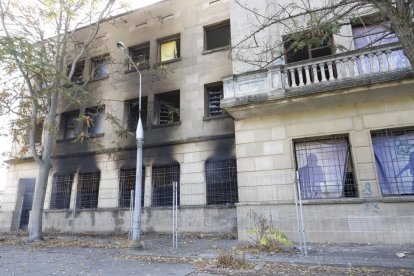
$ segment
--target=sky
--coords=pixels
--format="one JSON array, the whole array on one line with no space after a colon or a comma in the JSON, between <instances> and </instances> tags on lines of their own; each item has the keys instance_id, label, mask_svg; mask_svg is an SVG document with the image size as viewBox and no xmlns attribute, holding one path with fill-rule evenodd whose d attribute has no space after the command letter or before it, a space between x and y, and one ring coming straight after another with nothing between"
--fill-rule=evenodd
<instances>
[{"instance_id":1,"label":"sky","mask_svg":"<svg viewBox=\"0 0 414 276\"><path fill-rule=\"evenodd\" d=\"M3 162L7 159L0 155L0 191L4 190L6 185L7 177L7 165ZM149 5L158 2L163 1L161 0L128 0L131 9L135 9ZM11 150L11 141L10 136L0 136L0 154ZM8 128L7 123L7 118L5 119L4 117L0 117L0 132L4 132L5 131L3 130Z\"/></svg>"}]
</instances>

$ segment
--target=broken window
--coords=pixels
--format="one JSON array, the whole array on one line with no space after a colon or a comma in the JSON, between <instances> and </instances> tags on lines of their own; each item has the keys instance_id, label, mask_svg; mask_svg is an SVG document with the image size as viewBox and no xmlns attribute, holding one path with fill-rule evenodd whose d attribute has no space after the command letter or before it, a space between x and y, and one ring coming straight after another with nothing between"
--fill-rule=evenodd
<instances>
[{"instance_id":1,"label":"broken window","mask_svg":"<svg viewBox=\"0 0 414 276\"><path fill-rule=\"evenodd\" d=\"M372 141L378 178L382 194L386 196L405 195L414 195L414 128L406 128L408 129L388 130L376 131L371 134Z\"/></svg>"},{"instance_id":2,"label":"broken window","mask_svg":"<svg viewBox=\"0 0 414 276\"><path fill-rule=\"evenodd\" d=\"M174 60L180 58L180 39L179 35L177 35L167 38L161 39L158 41L159 45L159 61L161 62L165 62Z\"/></svg>"},{"instance_id":3,"label":"broken window","mask_svg":"<svg viewBox=\"0 0 414 276\"><path fill-rule=\"evenodd\" d=\"M297 168L299 175L300 191L303 199L343 198L346 197L357 197L357 190L356 183L354 179L354 173L350 148L347 138L342 136L336 136L331 138L316 140L297 142L294 144Z\"/></svg>"},{"instance_id":4,"label":"broken window","mask_svg":"<svg viewBox=\"0 0 414 276\"><path fill-rule=\"evenodd\" d=\"M171 92L167 92L155 95L155 107L157 122L157 124L161 125L165 124L169 124L180 121L180 91L173 91Z\"/></svg>"},{"instance_id":5,"label":"broken window","mask_svg":"<svg viewBox=\"0 0 414 276\"><path fill-rule=\"evenodd\" d=\"M91 59L91 73L92 79L97 79L105 77L109 75L109 56L107 55L103 55L105 56L96 57Z\"/></svg>"},{"instance_id":6,"label":"broken window","mask_svg":"<svg viewBox=\"0 0 414 276\"><path fill-rule=\"evenodd\" d=\"M224 110L220 107L220 101L222 100L223 96L223 86L222 82L217 84L207 85L205 86L206 96L206 113L208 117L210 117L219 116L224 114Z\"/></svg>"},{"instance_id":7,"label":"broken window","mask_svg":"<svg viewBox=\"0 0 414 276\"><path fill-rule=\"evenodd\" d=\"M76 136L75 131L79 116L79 109L75 111L63 113L61 115L61 124L63 132L63 138L66 139L74 138Z\"/></svg>"},{"instance_id":8,"label":"broken window","mask_svg":"<svg viewBox=\"0 0 414 276\"><path fill-rule=\"evenodd\" d=\"M150 51L150 43L148 42L149 43L142 44L128 48L129 52L129 54L132 60L138 68L139 69L145 69L149 67ZM136 70L134 66L129 62L128 63L128 70L130 71L134 71Z\"/></svg>"},{"instance_id":9,"label":"broken window","mask_svg":"<svg viewBox=\"0 0 414 276\"><path fill-rule=\"evenodd\" d=\"M291 63L325 56L333 54L332 43L332 37L328 34L321 32L308 32L304 32L287 35L283 37L284 43L284 48L286 52L286 63Z\"/></svg>"},{"instance_id":10,"label":"broken window","mask_svg":"<svg viewBox=\"0 0 414 276\"><path fill-rule=\"evenodd\" d=\"M76 203L76 207L79 209L97 208L98 204L99 185L100 181L100 172L90 172L86 173L79 173L78 178L77 192Z\"/></svg>"},{"instance_id":11,"label":"broken window","mask_svg":"<svg viewBox=\"0 0 414 276\"><path fill-rule=\"evenodd\" d=\"M137 127L139 115L139 100L140 99L137 98L126 101L126 111L128 112L127 117L127 127L128 131L135 132ZM148 98L146 97L142 97L141 100L141 120L144 128L147 127L147 108Z\"/></svg>"},{"instance_id":12,"label":"broken window","mask_svg":"<svg viewBox=\"0 0 414 276\"><path fill-rule=\"evenodd\" d=\"M122 208L128 208L130 207L131 199L131 191L136 189L135 188L136 174L136 169L134 168L131 168L127 169L121 169L120 171L119 194L119 207ZM145 180L145 169L143 166L142 171L142 181L141 206L144 206L144 194L145 184L144 186Z\"/></svg>"},{"instance_id":13,"label":"broken window","mask_svg":"<svg viewBox=\"0 0 414 276\"><path fill-rule=\"evenodd\" d=\"M76 64L74 72L71 79L72 82L79 85L83 84L83 74L85 65L85 61L83 59L82 61L78 61L78 63ZM68 68L68 73L70 72L72 65L69 65Z\"/></svg>"},{"instance_id":14,"label":"broken window","mask_svg":"<svg viewBox=\"0 0 414 276\"><path fill-rule=\"evenodd\" d=\"M181 204L180 203L180 164L171 164L169 165L154 165L152 168L152 206L173 206L173 183L177 181L177 205Z\"/></svg>"},{"instance_id":15,"label":"broken window","mask_svg":"<svg viewBox=\"0 0 414 276\"><path fill-rule=\"evenodd\" d=\"M215 26L209 26L204 28L205 34L205 50L210 50L227 46L231 45L230 44L230 21L226 21L226 22L214 25Z\"/></svg>"},{"instance_id":16,"label":"broken window","mask_svg":"<svg viewBox=\"0 0 414 276\"><path fill-rule=\"evenodd\" d=\"M55 174L53 177L52 191L50 205L50 209L70 209L70 202L71 194L73 179L74 175L68 173L66 174Z\"/></svg>"},{"instance_id":17,"label":"broken window","mask_svg":"<svg viewBox=\"0 0 414 276\"><path fill-rule=\"evenodd\" d=\"M226 160L207 160L205 164L206 181L207 199L207 204L233 204L238 202L237 170L236 159L230 159Z\"/></svg>"},{"instance_id":18,"label":"broken window","mask_svg":"<svg viewBox=\"0 0 414 276\"><path fill-rule=\"evenodd\" d=\"M84 126L87 130L88 133L93 135L100 134L104 133L105 110L105 106L100 106L96 107L93 107L85 109L85 115Z\"/></svg>"}]
</instances>

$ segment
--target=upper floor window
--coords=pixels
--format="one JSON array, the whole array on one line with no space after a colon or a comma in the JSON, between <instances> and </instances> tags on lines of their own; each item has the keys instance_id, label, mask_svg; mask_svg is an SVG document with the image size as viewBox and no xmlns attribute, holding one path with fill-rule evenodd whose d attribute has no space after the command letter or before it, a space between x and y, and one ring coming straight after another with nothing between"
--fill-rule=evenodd
<instances>
[{"instance_id":1,"label":"upper floor window","mask_svg":"<svg viewBox=\"0 0 414 276\"><path fill-rule=\"evenodd\" d=\"M145 69L149 67L150 51L150 42L138 45L128 48L129 54L132 60L138 68L139 69ZM130 63L128 63L128 71L135 71L135 67Z\"/></svg>"},{"instance_id":2,"label":"upper floor window","mask_svg":"<svg viewBox=\"0 0 414 276\"><path fill-rule=\"evenodd\" d=\"M104 56L95 57L91 59L91 75L92 79L99 79L105 77L109 75L109 56L107 55L102 55Z\"/></svg>"},{"instance_id":3,"label":"upper floor window","mask_svg":"<svg viewBox=\"0 0 414 276\"><path fill-rule=\"evenodd\" d=\"M332 198L357 197L357 188L355 180L350 148L347 137L336 137L321 139L300 142L296 142L294 145L297 167L299 174L300 191L303 199L317 199Z\"/></svg>"},{"instance_id":4,"label":"upper floor window","mask_svg":"<svg viewBox=\"0 0 414 276\"><path fill-rule=\"evenodd\" d=\"M396 195L414 195L414 128L406 128L408 129L388 130L376 131L371 134L372 141L378 178L382 194L387 196Z\"/></svg>"},{"instance_id":5,"label":"upper floor window","mask_svg":"<svg viewBox=\"0 0 414 276\"><path fill-rule=\"evenodd\" d=\"M218 83L205 85L205 90L206 96L205 94L206 104L206 115L209 117L220 116L224 114L224 110L220 107L220 102L223 97L223 86L222 82Z\"/></svg>"},{"instance_id":6,"label":"upper floor window","mask_svg":"<svg viewBox=\"0 0 414 276\"><path fill-rule=\"evenodd\" d=\"M333 53L332 44L332 39L331 35L323 33L309 32L301 32L283 36L284 43L284 47L286 54L286 63L291 63L320 57L330 55Z\"/></svg>"},{"instance_id":7,"label":"upper floor window","mask_svg":"<svg viewBox=\"0 0 414 276\"><path fill-rule=\"evenodd\" d=\"M127 127L128 131L136 131L139 115L139 99L137 98L126 101L127 121ZM142 97L141 100L141 120L144 128L147 127L147 107L148 97Z\"/></svg>"},{"instance_id":8,"label":"upper floor window","mask_svg":"<svg viewBox=\"0 0 414 276\"><path fill-rule=\"evenodd\" d=\"M180 91L171 91L173 92L168 92L157 94L155 96L155 114L157 122L156 123L160 125L167 124L171 124L175 122L180 122Z\"/></svg>"},{"instance_id":9,"label":"upper floor window","mask_svg":"<svg viewBox=\"0 0 414 276\"><path fill-rule=\"evenodd\" d=\"M78 61L75 67L74 72L71 79L72 82L79 85L83 83L83 76L85 64L85 62L83 59L82 61ZM72 65L69 65L68 68L68 73L70 72Z\"/></svg>"},{"instance_id":10,"label":"upper floor window","mask_svg":"<svg viewBox=\"0 0 414 276\"><path fill-rule=\"evenodd\" d=\"M84 126L89 134L100 134L104 132L105 109L103 106L99 106L97 107L93 107L85 109L85 114L86 118L85 119Z\"/></svg>"},{"instance_id":11,"label":"upper floor window","mask_svg":"<svg viewBox=\"0 0 414 276\"><path fill-rule=\"evenodd\" d=\"M180 37L179 35L176 35L158 40L159 48L159 61L162 62L172 61L180 58Z\"/></svg>"},{"instance_id":12,"label":"upper floor window","mask_svg":"<svg viewBox=\"0 0 414 276\"><path fill-rule=\"evenodd\" d=\"M205 50L210 50L225 47L230 45L230 21L227 20L227 21L217 24L210 26L204 27L205 35Z\"/></svg>"},{"instance_id":13,"label":"upper floor window","mask_svg":"<svg viewBox=\"0 0 414 276\"><path fill-rule=\"evenodd\" d=\"M63 134L64 135L62 135L64 139L74 138L75 136L75 131L76 127L79 117L79 109L74 111L63 113L61 115L61 123Z\"/></svg>"},{"instance_id":14,"label":"upper floor window","mask_svg":"<svg viewBox=\"0 0 414 276\"><path fill-rule=\"evenodd\" d=\"M41 119L37 121L36 125L35 134L35 138L34 142L37 143L41 143L43 131L44 124L44 120L42 119ZM26 134L25 132L24 139L25 146L30 144L30 130L28 130Z\"/></svg>"}]
</instances>

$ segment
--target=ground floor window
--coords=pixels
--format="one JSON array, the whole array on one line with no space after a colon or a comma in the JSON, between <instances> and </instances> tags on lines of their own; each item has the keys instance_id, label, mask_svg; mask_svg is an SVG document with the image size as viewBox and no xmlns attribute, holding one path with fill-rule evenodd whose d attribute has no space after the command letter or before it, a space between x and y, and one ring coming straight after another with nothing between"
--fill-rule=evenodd
<instances>
[{"instance_id":1,"label":"ground floor window","mask_svg":"<svg viewBox=\"0 0 414 276\"><path fill-rule=\"evenodd\" d=\"M207 204L233 204L238 202L237 174L236 159L229 159L227 160L207 160L205 164L206 181L207 199Z\"/></svg>"},{"instance_id":2,"label":"ground floor window","mask_svg":"<svg viewBox=\"0 0 414 276\"><path fill-rule=\"evenodd\" d=\"M78 178L76 205L78 209L97 208L98 204L99 185L100 181L100 172L90 172L86 173L79 173Z\"/></svg>"},{"instance_id":3,"label":"ground floor window","mask_svg":"<svg viewBox=\"0 0 414 276\"><path fill-rule=\"evenodd\" d=\"M299 175L299 180L302 199L342 198L345 197L357 197L357 191L349 143L347 137L337 136L333 137L314 140L300 141L294 143L296 162Z\"/></svg>"},{"instance_id":4,"label":"ground floor window","mask_svg":"<svg viewBox=\"0 0 414 276\"><path fill-rule=\"evenodd\" d=\"M376 166L378 175L380 188L383 195L414 195L414 128L410 129L390 130L375 131L371 134Z\"/></svg>"},{"instance_id":5,"label":"ground floor window","mask_svg":"<svg viewBox=\"0 0 414 276\"><path fill-rule=\"evenodd\" d=\"M120 171L119 190L119 207L122 208L128 208L130 207L131 197L131 190L135 190L136 173L136 169L134 168L130 168L126 169L121 169ZM145 205L144 204L145 172L145 168L142 168L142 185L141 202L141 206Z\"/></svg>"},{"instance_id":6,"label":"ground floor window","mask_svg":"<svg viewBox=\"0 0 414 276\"><path fill-rule=\"evenodd\" d=\"M53 177L52 190L50 206L50 209L70 209L70 202L71 194L73 179L73 174L68 173L66 174L55 174Z\"/></svg>"},{"instance_id":7,"label":"ground floor window","mask_svg":"<svg viewBox=\"0 0 414 276\"><path fill-rule=\"evenodd\" d=\"M173 183L177 181L177 196L178 206L180 203L180 183L179 185L180 177L180 164L171 164L167 165L154 165L152 168L152 206L173 206Z\"/></svg>"}]
</instances>

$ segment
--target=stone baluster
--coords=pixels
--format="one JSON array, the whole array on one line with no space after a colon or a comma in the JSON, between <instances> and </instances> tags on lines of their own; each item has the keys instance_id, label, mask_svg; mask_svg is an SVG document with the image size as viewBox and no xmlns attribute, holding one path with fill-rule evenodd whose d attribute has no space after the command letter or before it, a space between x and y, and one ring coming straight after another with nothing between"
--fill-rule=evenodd
<instances>
[{"instance_id":1,"label":"stone baluster","mask_svg":"<svg viewBox=\"0 0 414 276\"><path fill-rule=\"evenodd\" d=\"M318 66L317 64L313 64L312 66L314 79L314 83L318 83L320 82L318 78L317 66Z\"/></svg>"},{"instance_id":2,"label":"stone baluster","mask_svg":"<svg viewBox=\"0 0 414 276\"><path fill-rule=\"evenodd\" d=\"M344 70L345 78L350 78L350 76L349 63L348 58L344 58L343 60Z\"/></svg>"},{"instance_id":3,"label":"stone baluster","mask_svg":"<svg viewBox=\"0 0 414 276\"><path fill-rule=\"evenodd\" d=\"M368 73L367 72L366 65L366 61L365 57L366 58L364 54L361 54L359 57L360 62L361 66L361 72L359 73L364 74Z\"/></svg>"},{"instance_id":4,"label":"stone baluster","mask_svg":"<svg viewBox=\"0 0 414 276\"><path fill-rule=\"evenodd\" d=\"M369 74L370 72L371 74L375 72L376 71L374 67L374 54L370 53L368 55L369 58L370 70Z\"/></svg>"},{"instance_id":5,"label":"stone baluster","mask_svg":"<svg viewBox=\"0 0 414 276\"><path fill-rule=\"evenodd\" d=\"M333 81L334 79L333 68L332 64L333 66L333 62L332 61L328 61L330 62L327 62L329 74L329 81Z\"/></svg>"},{"instance_id":6,"label":"stone baluster","mask_svg":"<svg viewBox=\"0 0 414 276\"><path fill-rule=\"evenodd\" d=\"M380 51L376 53L377 59L378 57L379 68L379 72L383 72L386 71L384 66L383 53L384 52Z\"/></svg>"},{"instance_id":7,"label":"stone baluster","mask_svg":"<svg viewBox=\"0 0 414 276\"><path fill-rule=\"evenodd\" d=\"M337 80L339 80L343 79L343 73L342 68L343 70L343 64L341 60L339 59L335 61L337 72Z\"/></svg>"},{"instance_id":8,"label":"stone baluster","mask_svg":"<svg viewBox=\"0 0 414 276\"><path fill-rule=\"evenodd\" d=\"M312 83L311 80L310 76L311 72L310 69L311 71L311 66L307 65L305 67L306 80L306 84L308 85Z\"/></svg>"},{"instance_id":9,"label":"stone baluster","mask_svg":"<svg viewBox=\"0 0 414 276\"><path fill-rule=\"evenodd\" d=\"M393 70L397 69L396 68L393 57L392 50L386 50L386 54L388 66L388 70L392 71Z\"/></svg>"},{"instance_id":10,"label":"stone baluster","mask_svg":"<svg viewBox=\"0 0 414 276\"><path fill-rule=\"evenodd\" d=\"M290 69L290 73L292 85L292 87L298 87L297 83L296 85L295 72L295 68L291 68L293 69Z\"/></svg>"},{"instance_id":11,"label":"stone baluster","mask_svg":"<svg viewBox=\"0 0 414 276\"><path fill-rule=\"evenodd\" d=\"M299 87L300 87L304 86L303 75L303 69L304 68L301 67L297 68L297 70L299 77Z\"/></svg>"},{"instance_id":12,"label":"stone baluster","mask_svg":"<svg viewBox=\"0 0 414 276\"><path fill-rule=\"evenodd\" d=\"M289 85L289 71L290 70L286 69L284 71L284 79L285 83L284 87L287 88L291 87L291 85Z\"/></svg>"},{"instance_id":13,"label":"stone baluster","mask_svg":"<svg viewBox=\"0 0 414 276\"><path fill-rule=\"evenodd\" d=\"M359 72L357 60L357 57L353 56L352 58L351 56L351 62L353 70L353 76L356 77L360 75Z\"/></svg>"},{"instance_id":14,"label":"stone baluster","mask_svg":"<svg viewBox=\"0 0 414 276\"><path fill-rule=\"evenodd\" d=\"M325 70L324 63L320 63L319 66L321 74L321 82L325 82L327 81L326 74Z\"/></svg>"}]
</instances>

